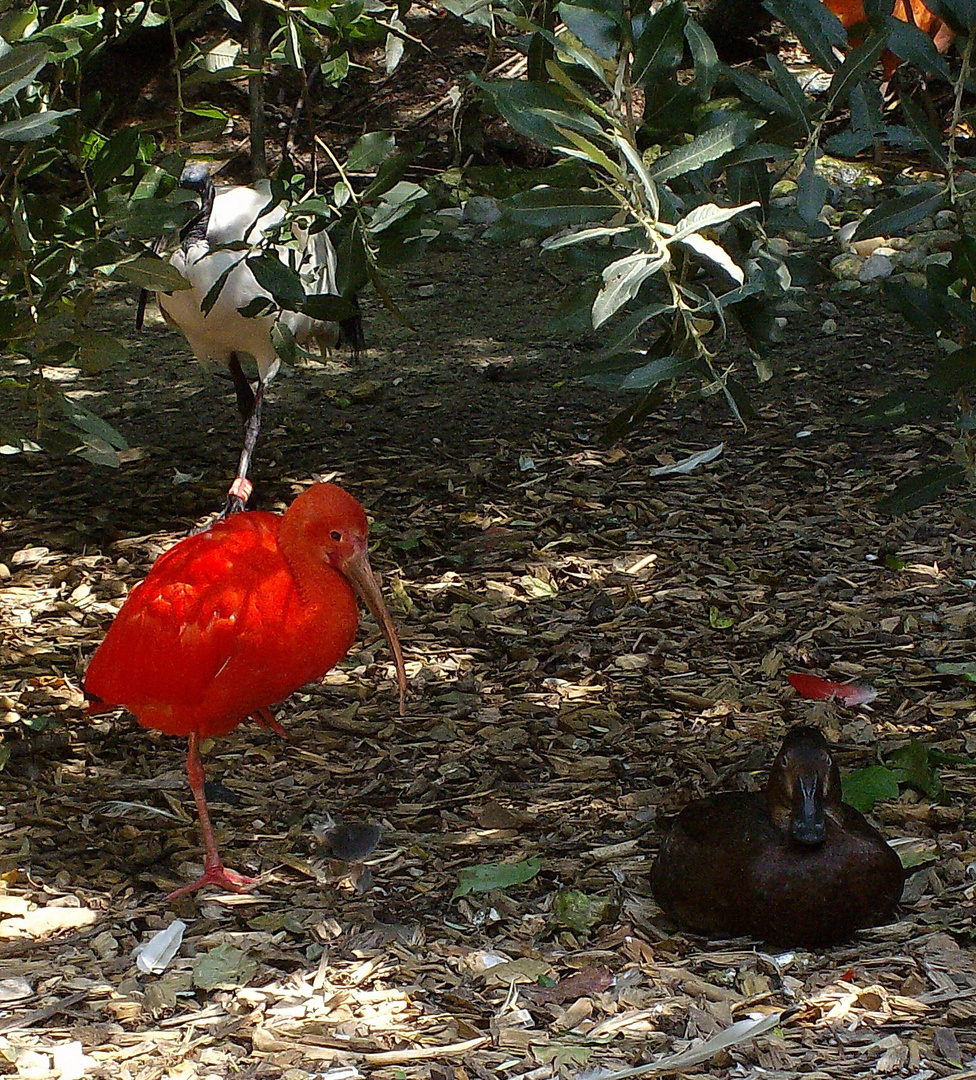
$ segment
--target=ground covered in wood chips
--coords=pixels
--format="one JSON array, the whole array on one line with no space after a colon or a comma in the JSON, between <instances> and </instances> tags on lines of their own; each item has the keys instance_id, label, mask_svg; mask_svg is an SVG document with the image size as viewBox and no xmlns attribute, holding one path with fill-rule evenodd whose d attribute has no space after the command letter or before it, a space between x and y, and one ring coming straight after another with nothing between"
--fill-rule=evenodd
<instances>
[{"instance_id":1,"label":"ground covered in wood chips","mask_svg":"<svg viewBox=\"0 0 976 1080\"><path fill-rule=\"evenodd\" d=\"M97 376L53 373L129 438L133 452L117 472L35 454L3 459L0 492L0 688L7 762L0 779L0 1073L60 1077L523 1078L605 1076L641 1063L717 1077L976 1076L976 962L973 955L973 766L943 763L939 800L908 788L873 814L887 837L931 857L909 880L899 920L833 950L775 952L750 940L708 941L677 931L652 900L647 879L664 818L704 792L758 788L787 725L801 720L823 726L845 771L875 763L912 739L952 755L976 756L973 693L935 665L968 661L976 616L973 525L959 496L896 520L876 512L876 498L944 449L937 429L866 431L851 424L862 403L889 390L903 370L924 367L927 348L866 298L839 302L838 333L824 336L818 311L796 316L774 380L756 393L757 421L744 433L716 402L664 412L624 445L602 446L598 429L618 402L576 380L579 352L552 343L544 321L556 286L533 249L502 252L473 237L451 241L393 283L418 333L370 306L367 354L283 372L273 388L255 471L257 506L282 507L314 476L337 476L370 510L375 553L407 654L411 685L406 717L398 718L390 657L368 619L347 662L276 710L288 740L247 723L205 752L215 822L228 864L263 877L252 895L163 898L200 864L200 834L185 778L183 742L140 729L129 717L85 718L78 683L122 598L161 552L221 503L240 437L230 387L189 360L184 341L157 321L139 338L131 328L132 298L108 295L104 313L129 340L130 363ZM796 699L785 678L793 670L874 685L877 701L859 709ZM536 876L502 890L453 897L465 867L539 859ZM332 822L379 824L383 838L365 862L340 862L321 838ZM179 916L187 924L181 950L161 975L141 972L131 951ZM688 475L653 476L651 470L724 441L724 453ZM728 1046L709 1042L733 1022L768 1016L764 1033Z\"/></svg>"}]
</instances>

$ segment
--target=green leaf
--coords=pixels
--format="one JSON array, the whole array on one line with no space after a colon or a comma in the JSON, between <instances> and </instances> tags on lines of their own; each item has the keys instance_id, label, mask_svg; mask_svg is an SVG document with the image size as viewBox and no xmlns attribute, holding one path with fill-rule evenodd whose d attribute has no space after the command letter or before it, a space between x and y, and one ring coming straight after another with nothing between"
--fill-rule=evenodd
<instances>
[{"instance_id":1,"label":"green leaf","mask_svg":"<svg viewBox=\"0 0 976 1080\"><path fill-rule=\"evenodd\" d=\"M618 310L636 296L644 282L664 266L668 255L639 251L615 261L605 268L602 275L604 283L594 302L592 312L593 325L596 329Z\"/></svg>"},{"instance_id":2,"label":"green leaf","mask_svg":"<svg viewBox=\"0 0 976 1080\"><path fill-rule=\"evenodd\" d=\"M585 932L603 921L611 904L608 898L599 896L593 897L577 889L561 889L555 895L552 906L553 914L558 924L579 933Z\"/></svg>"},{"instance_id":3,"label":"green leaf","mask_svg":"<svg viewBox=\"0 0 976 1080\"><path fill-rule=\"evenodd\" d=\"M688 372L693 365L690 360L673 356L656 359L633 370L624 378L619 387L621 391L640 390L646 390L654 387L661 383L679 378Z\"/></svg>"},{"instance_id":4,"label":"green leaf","mask_svg":"<svg viewBox=\"0 0 976 1080\"><path fill-rule=\"evenodd\" d=\"M71 424L84 433L97 437L113 448L119 450L128 450L128 444L124 437L109 424L75 400L63 396L59 398L59 405Z\"/></svg>"},{"instance_id":5,"label":"green leaf","mask_svg":"<svg viewBox=\"0 0 976 1080\"><path fill-rule=\"evenodd\" d=\"M972 31L976 30L976 2L972 0L933 0L930 6L926 0L926 4L932 12L949 23L956 31L968 36Z\"/></svg>"},{"instance_id":6,"label":"green leaf","mask_svg":"<svg viewBox=\"0 0 976 1080\"><path fill-rule=\"evenodd\" d=\"M30 84L49 59L49 50L39 43L29 42L12 47L0 59L0 104L12 99L18 92Z\"/></svg>"},{"instance_id":7,"label":"green leaf","mask_svg":"<svg viewBox=\"0 0 976 1080\"><path fill-rule=\"evenodd\" d=\"M489 28L493 27L492 9L490 5L481 0L440 0L440 5L453 14L463 18L469 22Z\"/></svg>"},{"instance_id":8,"label":"green leaf","mask_svg":"<svg viewBox=\"0 0 976 1080\"><path fill-rule=\"evenodd\" d=\"M298 358L298 346L292 331L285 322L279 319L272 324L270 335L272 344L278 357L289 365L294 365Z\"/></svg>"},{"instance_id":9,"label":"green leaf","mask_svg":"<svg viewBox=\"0 0 976 1080\"><path fill-rule=\"evenodd\" d=\"M695 72L694 90L702 102L708 101L712 93L720 68L718 57L714 44L702 28L690 17L684 26L684 32L691 54Z\"/></svg>"},{"instance_id":10,"label":"green leaf","mask_svg":"<svg viewBox=\"0 0 976 1080\"><path fill-rule=\"evenodd\" d=\"M963 466L956 464L943 464L927 470L898 484L894 492L878 501L877 506L880 511L893 514L909 512L942 497L949 486L962 483L966 480L966 471Z\"/></svg>"},{"instance_id":11,"label":"green leaf","mask_svg":"<svg viewBox=\"0 0 976 1080\"><path fill-rule=\"evenodd\" d=\"M116 265L110 275L113 279L125 281L148 291L171 293L190 288L190 284L177 269L167 261L156 256L142 255L130 261Z\"/></svg>"},{"instance_id":12,"label":"green leaf","mask_svg":"<svg viewBox=\"0 0 976 1080\"><path fill-rule=\"evenodd\" d=\"M729 629L735 625L735 620L733 616L723 614L719 608L711 606L709 610L709 623L712 628L717 629Z\"/></svg>"},{"instance_id":13,"label":"green leaf","mask_svg":"<svg viewBox=\"0 0 976 1080\"><path fill-rule=\"evenodd\" d=\"M413 159L412 153L397 153L385 160L380 167L373 182L367 187L363 194L362 199L367 202L378 198L396 186L403 178Z\"/></svg>"},{"instance_id":14,"label":"green leaf","mask_svg":"<svg viewBox=\"0 0 976 1080\"><path fill-rule=\"evenodd\" d=\"M560 2L557 6L557 11L568 29L582 44L604 60L614 60L619 49L620 31L618 21L599 6L589 7Z\"/></svg>"},{"instance_id":15,"label":"green leaf","mask_svg":"<svg viewBox=\"0 0 976 1080\"><path fill-rule=\"evenodd\" d=\"M567 129L559 128L564 137L573 146L561 146L556 148L558 152L579 158L599 167L616 180L622 181L623 177L619 166L607 157L606 153L583 136ZM554 123L557 123L558 118L554 118Z\"/></svg>"},{"instance_id":16,"label":"green leaf","mask_svg":"<svg viewBox=\"0 0 976 1080\"><path fill-rule=\"evenodd\" d=\"M124 129L115 135L102 146L91 165L91 183L97 189L101 189L130 169L139 158L141 146L140 134L135 127Z\"/></svg>"},{"instance_id":17,"label":"green leaf","mask_svg":"<svg viewBox=\"0 0 976 1080\"><path fill-rule=\"evenodd\" d=\"M941 295L932 289L924 288L897 281L886 281L884 291L903 317L914 327L937 336L952 328L954 318L959 320L976 336L976 306L950 295Z\"/></svg>"},{"instance_id":18,"label":"green leaf","mask_svg":"<svg viewBox=\"0 0 976 1080\"><path fill-rule=\"evenodd\" d=\"M942 787L937 772L932 766L928 750L925 745L916 739L911 739L907 745L892 752L887 758L887 762L899 782L910 786L928 796L936 796L941 793Z\"/></svg>"},{"instance_id":19,"label":"green leaf","mask_svg":"<svg viewBox=\"0 0 976 1080\"><path fill-rule=\"evenodd\" d=\"M303 313L311 318L325 322L340 322L355 317L357 313L357 306L346 298L332 294L309 294L302 309Z\"/></svg>"},{"instance_id":20,"label":"green leaf","mask_svg":"<svg viewBox=\"0 0 976 1080\"><path fill-rule=\"evenodd\" d=\"M597 139L605 138L603 129L564 95L551 88L522 80L507 80L487 82L471 75L472 80L490 99L508 124L521 134L543 146L554 149L564 143L564 136L552 121L552 117L559 117L560 125Z\"/></svg>"},{"instance_id":21,"label":"green leaf","mask_svg":"<svg viewBox=\"0 0 976 1080\"><path fill-rule=\"evenodd\" d=\"M233 263L224 269L211 286L201 303L201 311L205 318L216 303L230 274L240 265L239 261Z\"/></svg>"},{"instance_id":22,"label":"green leaf","mask_svg":"<svg viewBox=\"0 0 976 1080\"><path fill-rule=\"evenodd\" d=\"M910 129L928 150L936 164L944 167L946 163L946 149L940 134L932 124L926 114L911 97L906 95L904 99L900 101L900 107Z\"/></svg>"},{"instance_id":23,"label":"green leaf","mask_svg":"<svg viewBox=\"0 0 976 1080\"><path fill-rule=\"evenodd\" d=\"M705 165L720 158L746 142L756 129L757 123L742 115L735 114L712 129L705 131L694 139L692 143L675 150L651 164L647 170L652 180L660 183L699 169Z\"/></svg>"},{"instance_id":24,"label":"green leaf","mask_svg":"<svg viewBox=\"0 0 976 1080\"><path fill-rule=\"evenodd\" d=\"M877 63L885 47L886 40L884 35L872 33L867 39L848 53L840 67L835 72L827 92L828 108L832 109L846 101L853 87L859 83L870 73Z\"/></svg>"},{"instance_id":25,"label":"green leaf","mask_svg":"<svg viewBox=\"0 0 976 1080\"><path fill-rule=\"evenodd\" d=\"M881 765L875 765L846 774L842 778L842 796L844 802L863 813L870 812L878 801L897 798L899 794L899 787L895 773L890 769Z\"/></svg>"},{"instance_id":26,"label":"green leaf","mask_svg":"<svg viewBox=\"0 0 976 1080\"><path fill-rule=\"evenodd\" d=\"M352 224L345 232L337 246L337 259L336 282L339 293L345 296L355 296L364 288L370 278L366 251L358 225Z\"/></svg>"},{"instance_id":27,"label":"green leaf","mask_svg":"<svg viewBox=\"0 0 976 1080\"><path fill-rule=\"evenodd\" d=\"M680 64L683 56L685 23L687 19L687 13L682 0L669 0L645 21L634 46L633 81L640 85L672 77Z\"/></svg>"},{"instance_id":28,"label":"green leaf","mask_svg":"<svg viewBox=\"0 0 976 1080\"><path fill-rule=\"evenodd\" d=\"M764 0L764 6L777 18L788 26L797 36L815 63L826 71L832 72L836 70L838 63L832 47L844 50L847 46L847 34L840 22L820 0Z\"/></svg>"},{"instance_id":29,"label":"green leaf","mask_svg":"<svg viewBox=\"0 0 976 1080\"><path fill-rule=\"evenodd\" d=\"M942 356L935 364L931 370L927 385L943 391L948 395L976 382L976 345L970 345Z\"/></svg>"},{"instance_id":30,"label":"green leaf","mask_svg":"<svg viewBox=\"0 0 976 1080\"><path fill-rule=\"evenodd\" d=\"M204 990L225 989L232 990L246 985L258 970L258 963L242 950L236 948L228 943L224 943L197 958L193 966L192 977L194 986Z\"/></svg>"},{"instance_id":31,"label":"green leaf","mask_svg":"<svg viewBox=\"0 0 976 1080\"><path fill-rule=\"evenodd\" d=\"M557 187L538 187L503 201L498 205L503 215L484 234L490 240L521 239L528 235L552 233L561 228L596 221L606 221L620 205L610 192L600 189L577 189Z\"/></svg>"},{"instance_id":32,"label":"green leaf","mask_svg":"<svg viewBox=\"0 0 976 1080\"><path fill-rule=\"evenodd\" d=\"M602 349L591 357L591 361L595 364L613 357L629 349L646 323L663 314L674 310L674 305L660 303L651 305L629 314L616 324L616 336ZM588 306L592 307L592 298Z\"/></svg>"},{"instance_id":33,"label":"green leaf","mask_svg":"<svg viewBox=\"0 0 976 1080\"><path fill-rule=\"evenodd\" d=\"M807 132L811 131L810 114L810 105L806 95L793 73L773 54L767 54L766 61L772 73L783 99L789 103L791 115L802 122Z\"/></svg>"},{"instance_id":34,"label":"green leaf","mask_svg":"<svg viewBox=\"0 0 976 1080\"><path fill-rule=\"evenodd\" d=\"M805 156L803 166L797 178L797 195L796 204L797 212L803 221L810 224L818 219L828 196L829 188L827 180L818 172L816 146L812 145Z\"/></svg>"},{"instance_id":35,"label":"green leaf","mask_svg":"<svg viewBox=\"0 0 976 1080\"><path fill-rule=\"evenodd\" d=\"M885 235L892 235L942 208L946 199L945 191L940 191L934 195L924 190L893 198L880 205L859 224L851 239L855 241Z\"/></svg>"},{"instance_id":36,"label":"green leaf","mask_svg":"<svg viewBox=\"0 0 976 1080\"><path fill-rule=\"evenodd\" d=\"M932 38L917 26L902 19L889 16L885 21L888 47L897 57L916 66L923 72L936 74L947 80L951 77L948 64L936 47Z\"/></svg>"},{"instance_id":37,"label":"green leaf","mask_svg":"<svg viewBox=\"0 0 976 1080\"><path fill-rule=\"evenodd\" d=\"M246 258L247 267L253 274L259 285L273 296L275 301L280 307L290 310L300 310L306 301L306 295L299 275L288 267L274 254L265 253Z\"/></svg>"},{"instance_id":38,"label":"green leaf","mask_svg":"<svg viewBox=\"0 0 976 1080\"><path fill-rule=\"evenodd\" d=\"M939 674L943 674L955 676L962 678L965 682L976 683L976 661L968 661L959 663L947 662L943 662L935 664L935 669Z\"/></svg>"},{"instance_id":39,"label":"green leaf","mask_svg":"<svg viewBox=\"0 0 976 1080\"><path fill-rule=\"evenodd\" d=\"M531 857L523 862L499 864L482 864L462 869L459 873L457 886L451 897L455 899L473 893L483 893L498 889L505 889L513 885L521 884L530 880L538 874L541 864L538 857Z\"/></svg>"},{"instance_id":40,"label":"green leaf","mask_svg":"<svg viewBox=\"0 0 976 1080\"><path fill-rule=\"evenodd\" d=\"M21 119L14 120L0 125L0 140L12 142L27 142L36 141L51 136L57 132L61 122L64 118L75 114L80 110L74 109L66 110L50 110L36 113Z\"/></svg>"},{"instance_id":41,"label":"green leaf","mask_svg":"<svg viewBox=\"0 0 976 1080\"><path fill-rule=\"evenodd\" d=\"M741 286L744 282L744 272L734 261L727 251L719 244L704 236L697 233L684 236L678 241L691 249L700 256L707 259L726 273L736 284Z\"/></svg>"},{"instance_id":42,"label":"green leaf","mask_svg":"<svg viewBox=\"0 0 976 1080\"><path fill-rule=\"evenodd\" d=\"M363 172L368 171L381 164L396 148L395 136L389 131L375 131L363 135L353 146L349 152L346 163L346 170L352 172Z\"/></svg>"},{"instance_id":43,"label":"green leaf","mask_svg":"<svg viewBox=\"0 0 976 1080\"><path fill-rule=\"evenodd\" d=\"M762 80L754 75L745 68L730 67L723 64L721 69L723 74L744 94L768 112L790 117L795 115L793 106L788 100Z\"/></svg>"},{"instance_id":44,"label":"green leaf","mask_svg":"<svg viewBox=\"0 0 976 1080\"><path fill-rule=\"evenodd\" d=\"M87 373L98 373L125 360L127 354L123 345L110 333L88 329L79 329L73 336L72 340L78 346L77 365Z\"/></svg>"}]
</instances>

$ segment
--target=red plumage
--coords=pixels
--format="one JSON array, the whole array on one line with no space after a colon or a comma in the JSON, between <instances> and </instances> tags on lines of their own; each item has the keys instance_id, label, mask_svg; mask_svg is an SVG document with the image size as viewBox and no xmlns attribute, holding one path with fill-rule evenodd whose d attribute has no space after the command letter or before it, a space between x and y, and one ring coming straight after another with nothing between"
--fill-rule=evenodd
<instances>
[{"instance_id":1,"label":"red plumage","mask_svg":"<svg viewBox=\"0 0 976 1080\"><path fill-rule=\"evenodd\" d=\"M188 771L207 847L207 867L201 879L177 893L212 883L238 888L251 882L225 869L217 855L203 792L203 778L198 751L199 739L226 734L248 717L278 728L267 708L325 673L348 653L358 627L357 593L366 601L387 637L396 659L402 706L406 683L399 643L368 560L366 515L356 500L335 485L318 484L301 494L283 516L255 512L238 514L178 543L157 560L148 577L133 589L89 665L84 685L94 713L122 705L144 726L189 738Z\"/></svg>"}]
</instances>

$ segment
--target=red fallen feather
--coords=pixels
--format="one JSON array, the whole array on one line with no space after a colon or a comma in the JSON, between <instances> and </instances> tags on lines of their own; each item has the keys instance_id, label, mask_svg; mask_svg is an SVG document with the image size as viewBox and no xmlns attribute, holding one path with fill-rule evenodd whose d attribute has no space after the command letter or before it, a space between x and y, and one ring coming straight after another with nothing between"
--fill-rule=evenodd
<instances>
[{"instance_id":1,"label":"red fallen feather","mask_svg":"<svg viewBox=\"0 0 976 1080\"><path fill-rule=\"evenodd\" d=\"M851 706L869 703L877 697L877 692L874 688L852 684L843 684L826 680L816 676L802 673L793 673L788 675L788 681L801 696L812 699L825 700L836 698Z\"/></svg>"}]
</instances>

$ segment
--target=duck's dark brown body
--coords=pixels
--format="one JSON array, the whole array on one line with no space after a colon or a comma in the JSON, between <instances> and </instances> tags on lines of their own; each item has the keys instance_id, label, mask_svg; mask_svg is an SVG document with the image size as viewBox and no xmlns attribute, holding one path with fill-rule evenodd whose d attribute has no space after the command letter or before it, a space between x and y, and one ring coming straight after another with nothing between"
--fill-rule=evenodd
<instances>
[{"instance_id":1,"label":"duck's dark brown body","mask_svg":"<svg viewBox=\"0 0 976 1080\"><path fill-rule=\"evenodd\" d=\"M778 945L823 946L847 939L856 929L888 921L897 907L905 877L899 858L859 812L841 803L839 776L820 733L808 727L792 731L775 761L765 794L726 793L690 804L674 821L652 870L652 885L660 906L679 924L707 935L751 935Z\"/></svg>"}]
</instances>

